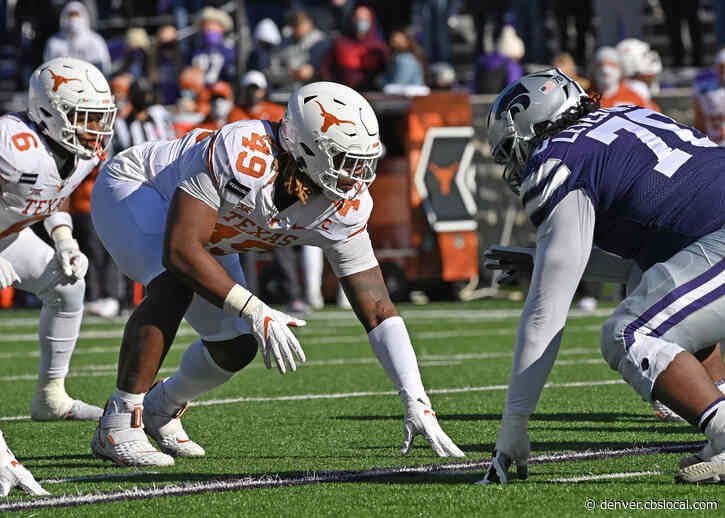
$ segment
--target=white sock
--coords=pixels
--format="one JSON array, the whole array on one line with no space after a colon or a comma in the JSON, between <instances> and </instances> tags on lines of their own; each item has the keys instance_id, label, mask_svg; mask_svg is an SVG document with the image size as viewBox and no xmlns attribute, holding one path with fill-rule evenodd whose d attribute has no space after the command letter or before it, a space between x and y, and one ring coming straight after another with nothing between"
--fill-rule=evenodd
<instances>
[{"instance_id":1,"label":"white sock","mask_svg":"<svg viewBox=\"0 0 725 518\"><path fill-rule=\"evenodd\" d=\"M225 370L216 364L201 339L197 339L183 354L179 368L174 375L164 381L164 388L169 407L160 409L170 413L188 402L222 384L232 377L235 372Z\"/></svg>"},{"instance_id":2,"label":"white sock","mask_svg":"<svg viewBox=\"0 0 725 518\"><path fill-rule=\"evenodd\" d=\"M322 249L318 247L305 245L301 250L301 264L305 288L305 292L308 302L313 300L321 290L324 262Z\"/></svg>"},{"instance_id":3,"label":"white sock","mask_svg":"<svg viewBox=\"0 0 725 518\"><path fill-rule=\"evenodd\" d=\"M112 396L114 398L120 400L125 403L128 408L131 409L138 406L143 406L143 402L145 393L138 393L138 394L126 392L117 388Z\"/></svg>"},{"instance_id":4,"label":"white sock","mask_svg":"<svg viewBox=\"0 0 725 518\"><path fill-rule=\"evenodd\" d=\"M725 404L725 400L723 398L709 408L715 410L714 414L707 410L703 413L704 419L701 417L698 424L703 428L702 421L707 420L704 427L704 433L710 441L713 451L717 454L725 452Z\"/></svg>"},{"instance_id":5,"label":"white sock","mask_svg":"<svg viewBox=\"0 0 725 518\"><path fill-rule=\"evenodd\" d=\"M417 363L416 355L403 320L399 315L385 320L368 333L370 343L376 356L399 393L403 401L409 398L425 397L425 393Z\"/></svg>"},{"instance_id":6,"label":"white sock","mask_svg":"<svg viewBox=\"0 0 725 518\"><path fill-rule=\"evenodd\" d=\"M39 325L40 360L38 365L39 377L38 384L45 383L50 379L63 378L67 375L72 354L76 344L82 319L82 309L74 312L61 312L53 309L44 304L40 314Z\"/></svg>"}]
</instances>

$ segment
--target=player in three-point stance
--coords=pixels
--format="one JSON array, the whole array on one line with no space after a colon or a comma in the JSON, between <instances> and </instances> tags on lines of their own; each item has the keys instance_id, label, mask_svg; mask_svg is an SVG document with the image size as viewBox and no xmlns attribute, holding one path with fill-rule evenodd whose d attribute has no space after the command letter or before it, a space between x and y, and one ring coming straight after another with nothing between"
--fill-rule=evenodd
<instances>
[{"instance_id":1,"label":"player in three-point stance","mask_svg":"<svg viewBox=\"0 0 725 518\"><path fill-rule=\"evenodd\" d=\"M304 351L288 327L305 323L271 308L247 290L237 253L305 243L321 247L342 283L360 321L365 326L374 352L396 387L405 406L405 437L402 452L407 452L415 435L423 434L439 456L464 455L440 427L425 392L405 324L391 302L366 229L373 203L367 187L373 180L382 146L375 114L363 96L340 84L310 83L292 94L280 125L262 121L239 121L214 132L194 131L178 140L143 144L119 154L103 168L92 193L92 217L101 240L124 273L147 287L147 296L128 321L122 343L116 391L109 400L91 443L94 454L122 465L172 465L174 456L202 456L205 450L189 438L179 421L187 402L222 384L253 360L259 346L268 369L274 361L282 373L296 368L295 359L305 361ZM151 385L183 317L201 336L184 353L178 371L169 379ZM146 433L156 440L160 451L151 446Z\"/></svg>"},{"instance_id":2,"label":"player in three-point stance","mask_svg":"<svg viewBox=\"0 0 725 518\"><path fill-rule=\"evenodd\" d=\"M588 97L577 83L556 69L526 76L504 90L492 106L488 119L488 134L494 160L505 165L504 179L521 198L525 211L538 229L532 279L519 328L507 399L491 465L481 483L505 483L512 477L508 470L515 461L520 477L526 476L529 453L528 421L554 362L573 295L585 270L631 284L632 290L601 329L601 348L604 358L645 401L657 399L704 432L709 441L702 451L681 461L675 480L692 483L725 479L725 398L698 359L707 357L715 344L725 338L725 177L722 173L725 151L701 133L648 109L628 105L600 110L597 101Z\"/></svg>"},{"instance_id":3,"label":"player in three-point stance","mask_svg":"<svg viewBox=\"0 0 725 518\"><path fill-rule=\"evenodd\" d=\"M72 222L67 210L70 194L96 166L111 138L116 109L107 81L98 69L84 61L71 58L57 58L43 64L31 74L28 96L28 111L0 116L0 289L13 286L36 294L42 301L39 325L40 356L37 385L31 408L31 417L35 420L97 420L103 409L72 398L66 393L64 381L78 336L83 311L84 279L88 263L72 236ZM0 432L0 496L6 496L12 487L19 487L32 494L46 494L24 467L18 463ZM53 249L33 233L29 225L42 220L54 243Z\"/></svg>"}]
</instances>

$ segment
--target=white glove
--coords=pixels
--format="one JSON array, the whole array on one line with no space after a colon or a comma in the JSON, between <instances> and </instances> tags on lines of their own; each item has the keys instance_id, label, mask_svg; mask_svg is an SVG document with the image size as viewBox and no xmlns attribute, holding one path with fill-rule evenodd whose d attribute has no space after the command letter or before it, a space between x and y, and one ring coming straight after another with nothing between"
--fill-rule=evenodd
<instances>
[{"instance_id":1,"label":"white glove","mask_svg":"<svg viewBox=\"0 0 725 518\"><path fill-rule=\"evenodd\" d=\"M21 281L14 269L11 263L4 258L0 257L0 290L4 289L10 286L15 282Z\"/></svg>"},{"instance_id":2,"label":"white glove","mask_svg":"<svg viewBox=\"0 0 725 518\"><path fill-rule=\"evenodd\" d=\"M77 241L73 238L56 241L55 244L56 256L62 270L65 275L79 280L84 278L88 269L88 259L80 250Z\"/></svg>"},{"instance_id":3,"label":"white glove","mask_svg":"<svg viewBox=\"0 0 725 518\"><path fill-rule=\"evenodd\" d=\"M283 375L286 371L285 361L293 373L297 368L292 352L303 364L306 360L305 354L299 342L289 327L301 327L307 324L304 320L294 318L286 314L271 308L254 296L248 303L241 316L247 319L258 342L262 351L265 365L268 369L271 368L271 356L273 356L279 370Z\"/></svg>"},{"instance_id":4,"label":"white glove","mask_svg":"<svg viewBox=\"0 0 725 518\"><path fill-rule=\"evenodd\" d=\"M427 397L424 396L413 399L407 399L405 403L406 409L404 425L404 439L400 454L404 455L408 453L412 445L415 436L420 434L424 436L429 443L436 454L441 457L453 456L458 457L466 456L448 436L442 429L437 421L436 416Z\"/></svg>"},{"instance_id":5,"label":"white glove","mask_svg":"<svg viewBox=\"0 0 725 518\"><path fill-rule=\"evenodd\" d=\"M0 497L6 497L11 489L17 487L32 495L36 496L49 495L50 493L43 489L34 478L31 472L19 463L11 451L8 448L0 431Z\"/></svg>"},{"instance_id":6,"label":"white glove","mask_svg":"<svg viewBox=\"0 0 725 518\"><path fill-rule=\"evenodd\" d=\"M476 484L507 484L512 477L508 471L512 463L516 462L518 479L526 479L528 475L528 460L530 453L530 441L528 431L528 415L518 415L510 414L505 411L499 432L491 463L484 478Z\"/></svg>"},{"instance_id":7,"label":"white glove","mask_svg":"<svg viewBox=\"0 0 725 518\"><path fill-rule=\"evenodd\" d=\"M496 281L500 284L512 284L517 282L521 278L530 278L532 274L535 248L511 247L495 245L484 252L485 261L484 266L490 270L506 270Z\"/></svg>"}]
</instances>

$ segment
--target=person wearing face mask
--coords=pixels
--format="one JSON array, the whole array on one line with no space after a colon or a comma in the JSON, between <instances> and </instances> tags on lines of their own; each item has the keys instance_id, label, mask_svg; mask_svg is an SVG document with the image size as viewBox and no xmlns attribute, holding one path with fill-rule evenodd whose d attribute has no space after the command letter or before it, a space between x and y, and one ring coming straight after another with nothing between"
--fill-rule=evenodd
<instances>
[{"instance_id":1,"label":"person wearing face mask","mask_svg":"<svg viewBox=\"0 0 725 518\"><path fill-rule=\"evenodd\" d=\"M171 105L175 104L180 95L178 81L184 66L183 54L177 36L177 29L172 25L162 25L156 33L155 43L152 49L152 63L151 74L152 82L156 85L160 104L165 105Z\"/></svg>"},{"instance_id":2,"label":"person wearing face mask","mask_svg":"<svg viewBox=\"0 0 725 518\"><path fill-rule=\"evenodd\" d=\"M173 118L173 125L177 136L181 136L195 127L203 121L210 110L209 101L209 89L205 87L203 71L199 68L194 66L188 66L182 71L178 79L178 83L180 95L176 101L176 106Z\"/></svg>"},{"instance_id":3,"label":"person wearing face mask","mask_svg":"<svg viewBox=\"0 0 725 518\"><path fill-rule=\"evenodd\" d=\"M322 61L320 69L320 77L325 80L339 82L359 91L367 91L379 89L378 79L385 71L391 59L390 49L377 35L374 11L367 6L357 6L354 11L349 24L343 32L333 40L331 47Z\"/></svg>"},{"instance_id":4,"label":"person wearing face mask","mask_svg":"<svg viewBox=\"0 0 725 518\"><path fill-rule=\"evenodd\" d=\"M268 120L274 122L281 120L285 110L283 106L266 100L268 84L265 76L262 72L255 70L250 70L242 78L237 106L234 107L229 117L230 122L241 120Z\"/></svg>"},{"instance_id":5,"label":"person wearing face mask","mask_svg":"<svg viewBox=\"0 0 725 518\"><path fill-rule=\"evenodd\" d=\"M212 85L209 90L211 95L210 104L210 111L206 118L197 128L208 129L214 131L220 128L229 122L229 117L234 106L234 94L230 84L224 81L220 81Z\"/></svg>"},{"instance_id":6,"label":"person wearing face mask","mask_svg":"<svg viewBox=\"0 0 725 518\"><path fill-rule=\"evenodd\" d=\"M81 1L71 1L63 8L60 14L60 31L49 38L46 44L43 55L43 62L59 57L72 57L84 60L91 63L101 70L107 76L111 71L111 62L109 52L105 40L98 34L90 29L89 12L87 8Z\"/></svg>"},{"instance_id":7,"label":"person wearing face mask","mask_svg":"<svg viewBox=\"0 0 725 518\"><path fill-rule=\"evenodd\" d=\"M623 79L619 53L612 47L602 47L595 52L594 60L593 85L589 91L590 95L601 95L600 103L601 107L605 108L622 105L634 105L648 107L646 100L628 86Z\"/></svg>"},{"instance_id":8,"label":"person wearing face mask","mask_svg":"<svg viewBox=\"0 0 725 518\"><path fill-rule=\"evenodd\" d=\"M236 53L234 47L225 41L225 34L233 29L233 20L225 11L212 7L205 7L200 13L200 38L197 42L197 46L192 52L191 64L201 69L204 74L204 82L207 87L221 80L230 81L234 79L236 72Z\"/></svg>"}]
</instances>

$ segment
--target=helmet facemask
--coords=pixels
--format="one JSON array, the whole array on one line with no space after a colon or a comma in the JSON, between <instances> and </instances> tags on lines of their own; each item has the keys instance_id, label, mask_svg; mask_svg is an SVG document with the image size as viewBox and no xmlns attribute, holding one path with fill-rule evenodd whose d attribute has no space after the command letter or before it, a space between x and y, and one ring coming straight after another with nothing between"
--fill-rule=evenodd
<instances>
[{"instance_id":1,"label":"helmet facemask","mask_svg":"<svg viewBox=\"0 0 725 518\"><path fill-rule=\"evenodd\" d=\"M322 189L326 196L332 200L344 199L351 200L366 190L376 177L376 169L379 154L371 155L357 154L343 149L337 145L330 139L321 138L316 142L327 158L328 167L320 171L305 171Z\"/></svg>"},{"instance_id":2,"label":"helmet facemask","mask_svg":"<svg viewBox=\"0 0 725 518\"><path fill-rule=\"evenodd\" d=\"M113 127L117 111L115 105L107 108L73 107L63 103L56 107L64 120L64 126L61 130L60 143L64 147L84 159L89 159L96 155L100 158L105 158L105 152L111 141L114 132ZM89 140L79 138L79 133L94 137L93 142L83 144Z\"/></svg>"}]
</instances>

